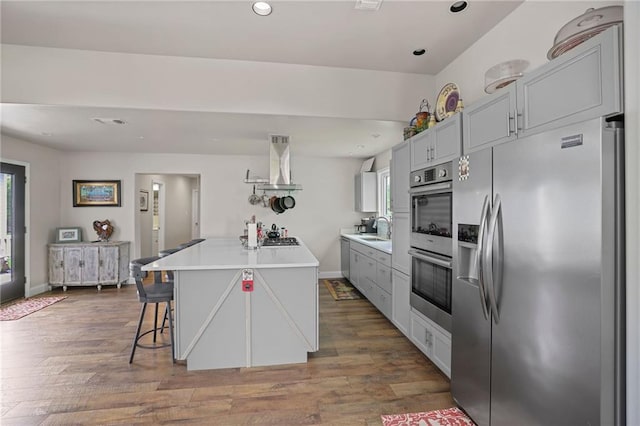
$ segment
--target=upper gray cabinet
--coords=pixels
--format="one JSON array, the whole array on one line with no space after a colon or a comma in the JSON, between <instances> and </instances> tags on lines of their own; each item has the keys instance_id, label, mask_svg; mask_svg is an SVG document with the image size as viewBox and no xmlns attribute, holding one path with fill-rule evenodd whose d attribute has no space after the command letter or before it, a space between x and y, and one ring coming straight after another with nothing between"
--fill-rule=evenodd
<instances>
[{"instance_id":1,"label":"upper gray cabinet","mask_svg":"<svg viewBox=\"0 0 640 426\"><path fill-rule=\"evenodd\" d=\"M408 213L410 205L409 197L410 157L410 143L403 142L392 147L392 157L390 174L391 178L391 210L395 213Z\"/></svg>"},{"instance_id":2,"label":"upper gray cabinet","mask_svg":"<svg viewBox=\"0 0 640 426\"><path fill-rule=\"evenodd\" d=\"M509 86L467 107L463 112L463 152L467 153L513 139L601 116L623 113L621 47L621 27L613 26L568 52L527 74Z\"/></svg>"},{"instance_id":3,"label":"upper gray cabinet","mask_svg":"<svg viewBox=\"0 0 640 426\"><path fill-rule=\"evenodd\" d=\"M354 190L355 199L354 206L356 212L373 212L377 211L377 172L362 172L354 176L355 185Z\"/></svg>"},{"instance_id":4,"label":"upper gray cabinet","mask_svg":"<svg viewBox=\"0 0 640 426\"><path fill-rule=\"evenodd\" d=\"M453 160L460 156L462 132L462 121L461 114L457 113L439 123L435 126L420 133L412 137L409 141L411 148L410 156L411 158L411 171Z\"/></svg>"}]
</instances>

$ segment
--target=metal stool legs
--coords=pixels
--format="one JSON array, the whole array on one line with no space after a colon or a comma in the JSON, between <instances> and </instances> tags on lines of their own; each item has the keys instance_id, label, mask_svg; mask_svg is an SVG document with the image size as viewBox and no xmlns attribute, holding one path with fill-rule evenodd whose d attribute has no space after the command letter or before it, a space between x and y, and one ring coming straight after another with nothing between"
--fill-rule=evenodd
<instances>
[{"instance_id":1,"label":"metal stool legs","mask_svg":"<svg viewBox=\"0 0 640 426\"><path fill-rule=\"evenodd\" d=\"M132 346L129 362L131 364L134 357L136 348L139 347L147 349L157 349L171 346L171 352L172 362L175 363L175 358L174 347L175 349L174 337L173 322L171 312L170 302L166 302L166 308L163 323L164 328L164 322L168 317L170 336L170 344L155 345L158 327L157 326L158 303L155 303L154 321L153 328L143 333L141 333L142 324L144 320L144 316L147 308L147 303L143 303L140 312L140 316ZM153 338L154 346L142 345L139 341L142 337L153 332Z\"/></svg>"}]
</instances>

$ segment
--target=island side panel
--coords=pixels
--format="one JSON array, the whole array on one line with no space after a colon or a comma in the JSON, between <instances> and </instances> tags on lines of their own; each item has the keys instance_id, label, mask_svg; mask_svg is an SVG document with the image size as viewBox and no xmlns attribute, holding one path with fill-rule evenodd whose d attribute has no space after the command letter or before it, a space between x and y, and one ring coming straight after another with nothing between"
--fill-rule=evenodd
<instances>
[{"instance_id":1,"label":"island side panel","mask_svg":"<svg viewBox=\"0 0 640 426\"><path fill-rule=\"evenodd\" d=\"M239 367L247 366L246 353L245 294L241 291L241 279L235 279L238 270L210 270L188 271L177 271L175 275L175 303L177 359L187 360L187 370ZM230 285L231 289L226 298L222 301ZM208 318L213 315L211 321L207 324Z\"/></svg>"},{"instance_id":2,"label":"island side panel","mask_svg":"<svg viewBox=\"0 0 640 426\"><path fill-rule=\"evenodd\" d=\"M254 291L251 295L251 366L259 366L307 362L307 354L318 350L318 280L316 267L304 268L271 268L257 269L254 284Z\"/></svg>"}]
</instances>

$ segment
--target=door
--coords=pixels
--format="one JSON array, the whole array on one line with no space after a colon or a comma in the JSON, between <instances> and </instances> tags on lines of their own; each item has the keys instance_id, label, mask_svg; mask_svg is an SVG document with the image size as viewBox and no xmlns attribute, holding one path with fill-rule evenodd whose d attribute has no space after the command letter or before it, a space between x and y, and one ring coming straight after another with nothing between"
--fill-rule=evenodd
<instances>
[{"instance_id":1,"label":"door","mask_svg":"<svg viewBox=\"0 0 640 426\"><path fill-rule=\"evenodd\" d=\"M480 287L480 269L478 265L478 235L482 216L486 225L487 212L483 212L484 205L489 211L492 192L492 149L488 148L465 156L463 160L468 162L468 173L460 175L460 171L453 176L454 260L454 270L452 294L452 337L451 391L453 397L479 426L488 426L490 413L491 322L486 298Z\"/></svg>"},{"instance_id":2,"label":"door","mask_svg":"<svg viewBox=\"0 0 640 426\"><path fill-rule=\"evenodd\" d=\"M604 398L614 394L607 351L614 346L614 337L607 325L613 321L607 310L613 303L613 278L603 274L607 261L603 255L612 255L614 248L602 244L609 236L603 234L603 225L615 215L603 215L602 198L613 192L613 188L602 188L601 179L608 179L608 169L603 169L600 156L601 150L606 153L614 143L603 144L599 119L536 135L494 148L494 197L501 197L500 206L495 205L487 237L493 254L493 283L488 279L487 287L496 289L498 317L493 320L491 424L495 426L512 425L556 425L560 419L569 419L572 424L613 424L613 417L601 416L601 408L607 406Z\"/></svg>"},{"instance_id":3,"label":"door","mask_svg":"<svg viewBox=\"0 0 640 426\"><path fill-rule=\"evenodd\" d=\"M199 189L192 189L192 228L191 233L192 239L200 238L200 224L199 193Z\"/></svg>"},{"instance_id":4,"label":"door","mask_svg":"<svg viewBox=\"0 0 640 426\"><path fill-rule=\"evenodd\" d=\"M25 197L26 175L24 166L17 165L2 162L0 173L0 195L1 199L0 228L0 301L4 302L25 296L25 286L26 282L25 273Z\"/></svg>"},{"instance_id":5,"label":"door","mask_svg":"<svg viewBox=\"0 0 640 426\"><path fill-rule=\"evenodd\" d=\"M157 253L165 248L165 190L164 183L159 181L153 180L152 185L153 194L152 201L153 214L152 235L152 251L153 255L157 255Z\"/></svg>"}]
</instances>

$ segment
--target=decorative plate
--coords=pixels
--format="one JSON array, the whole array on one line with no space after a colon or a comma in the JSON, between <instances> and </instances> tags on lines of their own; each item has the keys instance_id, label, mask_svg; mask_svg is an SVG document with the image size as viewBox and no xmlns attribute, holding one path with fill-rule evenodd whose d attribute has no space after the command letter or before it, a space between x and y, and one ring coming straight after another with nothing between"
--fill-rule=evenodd
<instances>
[{"instance_id":1,"label":"decorative plate","mask_svg":"<svg viewBox=\"0 0 640 426\"><path fill-rule=\"evenodd\" d=\"M435 117L437 121L441 121L450 116L453 115L457 106L459 98L460 98L457 85L454 83L447 83L441 90L437 98L435 109Z\"/></svg>"}]
</instances>

